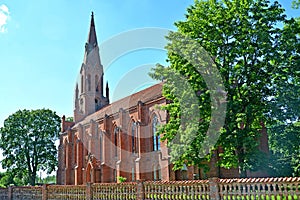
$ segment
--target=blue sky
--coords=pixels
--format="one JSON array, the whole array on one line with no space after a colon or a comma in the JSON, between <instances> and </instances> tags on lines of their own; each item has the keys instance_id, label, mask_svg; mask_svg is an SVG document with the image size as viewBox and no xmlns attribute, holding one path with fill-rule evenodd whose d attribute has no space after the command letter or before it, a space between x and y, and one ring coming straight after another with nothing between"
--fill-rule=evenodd
<instances>
[{"instance_id":1,"label":"blue sky","mask_svg":"<svg viewBox=\"0 0 300 200\"><path fill-rule=\"evenodd\" d=\"M147 27L159 27L169 29L174 29L173 22L184 18L184 14L187 6L191 4L192 0L179 1L163 0L165 1L146 0L106 1L102 0L94 1L90 0L82 1L54 0L50 1L26 0L28 1L9 0L0 2L4 15L7 7L9 15L5 25L1 27L0 40L0 95L0 127L7 117L19 109L26 109L49 108L55 111L60 115L72 116L73 110L73 91L80 66L83 60L84 48L88 33L91 11L95 13L96 32L100 44L116 35L129 30ZM135 52L120 58L111 66L109 71L105 69L105 79L109 81L112 97L114 92L114 86L123 75L131 69L147 64L154 64L165 60L165 52L161 50L148 50L143 53Z\"/></svg>"},{"instance_id":2,"label":"blue sky","mask_svg":"<svg viewBox=\"0 0 300 200\"><path fill-rule=\"evenodd\" d=\"M133 29L149 27L157 27L174 30L174 21L183 20L188 6L192 4L194 0L182 0L178 1L172 0L115 0L111 1L97 0L55 0L49 1L29 0L25 1L13 0L0 1L1 12L0 17L0 95L0 126L2 126L4 119L19 109L27 109L48 108L54 110L60 115L72 116L73 110L73 91L78 73L83 59L84 47L87 37L89 27L91 11L94 11L97 35L100 44L119 34ZM120 81L130 70L142 68L146 70L155 63L164 63L167 54L162 50L148 50L136 51L119 58L111 66L105 66L105 80L109 81L111 97L117 99L129 93L122 89L116 90ZM281 1L291 17L299 15L299 10L290 10L291 1ZM137 85L135 89L128 90L134 92L141 85ZM148 79L144 77L146 84ZM122 42L118 45L122 46Z\"/></svg>"}]
</instances>

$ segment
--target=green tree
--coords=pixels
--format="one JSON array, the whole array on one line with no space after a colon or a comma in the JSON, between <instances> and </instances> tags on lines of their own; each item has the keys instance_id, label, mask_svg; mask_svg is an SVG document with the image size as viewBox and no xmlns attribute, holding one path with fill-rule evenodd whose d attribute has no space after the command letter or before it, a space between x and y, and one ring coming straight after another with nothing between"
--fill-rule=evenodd
<instances>
[{"instance_id":1,"label":"green tree","mask_svg":"<svg viewBox=\"0 0 300 200\"><path fill-rule=\"evenodd\" d=\"M300 92L300 39L299 41L300 33L300 20L299 19L294 19L286 20L283 28L281 37L278 43L280 45L281 49L276 56L277 57L270 62L276 63L276 68L273 72L274 79L273 80L273 86L275 90L274 96L270 100L270 115L273 120L274 118L274 123L269 125L269 133L268 131L271 154L270 164L271 174L275 176L299 176L300 172L299 160L300 131L299 126L300 100L299 96Z\"/></svg>"},{"instance_id":2,"label":"green tree","mask_svg":"<svg viewBox=\"0 0 300 200\"><path fill-rule=\"evenodd\" d=\"M32 185L35 185L35 180L37 175L37 171L46 169L49 174L54 170L57 164L55 141L58 137L60 129L60 117L56 115L56 113L48 109L39 109L37 110L20 110L8 117L4 122L4 126L0 128L0 148L2 149L4 158L1 163L3 168L14 172L19 177L25 178L24 183Z\"/></svg>"},{"instance_id":3,"label":"green tree","mask_svg":"<svg viewBox=\"0 0 300 200\"><path fill-rule=\"evenodd\" d=\"M6 187L12 184L15 185L15 183L13 179L13 174L6 172L1 172L0 175L0 187Z\"/></svg>"},{"instance_id":4,"label":"green tree","mask_svg":"<svg viewBox=\"0 0 300 200\"><path fill-rule=\"evenodd\" d=\"M55 184L56 182L56 176L54 175L50 175L52 176L48 176L43 179L42 182L48 184Z\"/></svg>"},{"instance_id":5,"label":"green tree","mask_svg":"<svg viewBox=\"0 0 300 200\"><path fill-rule=\"evenodd\" d=\"M300 5L300 0L293 0L292 3L292 7L296 9L298 9Z\"/></svg>"},{"instance_id":6,"label":"green tree","mask_svg":"<svg viewBox=\"0 0 300 200\"><path fill-rule=\"evenodd\" d=\"M270 128L269 135L270 139L269 140L270 144L271 156L271 172L273 176L300 176L300 122L294 122L296 123L291 123L287 125L282 123L274 126Z\"/></svg>"},{"instance_id":7,"label":"green tree","mask_svg":"<svg viewBox=\"0 0 300 200\"><path fill-rule=\"evenodd\" d=\"M43 178L39 177L36 178L36 184L55 184L56 182L56 176L54 175L49 175Z\"/></svg>"},{"instance_id":8,"label":"green tree","mask_svg":"<svg viewBox=\"0 0 300 200\"><path fill-rule=\"evenodd\" d=\"M74 121L73 117L68 117L67 116L66 121L73 122Z\"/></svg>"},{"instance_id":9,"label":"green tree","mask_svg":"<svg viewBox=\"0 0 300 200\"><path fill-rule=\"evenodd\" d=\"M214 113L217 105L221 106L218 98L214 98L217 93L227 95L226 114L223 129L215 127L210 135L216 136L219 131L221 136L215 146L222 146L224 152L220 154L221 158L220 165L227 168L238 167L242 177L247 176L246 170L255 170L262 167L265 156L258 149L258 140L261 135L262 126L272 124L274 120L274 114L270 111L286 86L281 80L294 80L295 74L289 72L297 69L296 63L289 65L294 61L296 53L291 50L300 43L294 32L289 33L278 25L281 23L291 27L296 31L297 23L293 20L288 20L284 14L284 10L278 2L270 3L266 0L229 0L211 1L199 0L187 10L186 20L174 23L178 27L178 32L171 32L167 37L169 43L166 48L168 53L169 68L158 65L150 75L156 79L164 81L163 95L171 102L164 109L168 111L170 117L167 124L160 129L160 133L164 133L163 140L167 139L169 147L171 147L171 159L177 169L181 167L183 163L199 165L210 156L203 157L203 149L208 153L207 144L213 144L205 139L211 124L223 122L218 117L218 113ZM197 104L193 103L189 106L183 106L191 95L185 87L178 87L178 77L183 77L189 85L198 100ZM224 85L224 92L218 82L214 87L210 87L216 79L210 77L211 73L210 69L214 67L218 70ZM191 127L182 122L186 115L198 118L196 125ZM197 107L199 114L192 114L191 107ZM203 55L203 48L209 56ZM294 86L300 82L288 83ZM174 138L180 141L173 143ZM290 51L286 54L285 47ZM211 62L206 58L210 56ZM279 85L283 89L278 89Z\"/></svg>"},{"instance_id":10,"label":"green tree","mask_svg":"<svg viewBox=\"0 0 300 200\"><path fill-rule=\"evenodd\" d=\"M17 173L16 173L12 170L13 171L8 171L0 173L0 187L7 187L11 185L18 186L24 185L25 184L22 179L22 177L18 177Z\"/></svg>"},{"instance_id":11,"label":"green tree","mask_svg":"<svg viewBox=\"0 0 300 200\"><path fill-rule=\"evenodd\" d=\"M271 61L276 67L273 71L272 76L272 86L274 91L273 95L269 100L271 106L270 113L271 117L276 120L275 123L280 122L280 127L283 124L288 124L297 121L299 118L300 109L299 105L300 101L299 97L300 89L300 24L300 20L291 19L289 20L285 20L284 26L281 31L281 37L277 40L279 48L274 57Z\"/></svg>"}]
</instances>

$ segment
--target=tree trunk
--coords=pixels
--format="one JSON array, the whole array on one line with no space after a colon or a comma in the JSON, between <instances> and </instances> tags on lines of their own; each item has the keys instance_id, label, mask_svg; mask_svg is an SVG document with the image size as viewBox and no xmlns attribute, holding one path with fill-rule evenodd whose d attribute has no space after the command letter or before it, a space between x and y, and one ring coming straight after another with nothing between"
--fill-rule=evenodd
<instances>
[{"instance_id":1,"label":"tree trunk","mask_svg":"<svg viewBox=\"0 0 300 200\"><path fill-rule=\"evenodd\" d=\"M35 186L35 184L36 172L32 172L34 173L29 173L29 183L31 186Z\"/></svg>"},{"instance_id":2,"label":"tree trunk","mask_svg":"<svg viewBox=\"0 0 300 200\"><path fill-rule=\"evenodd\" d=\"M242 146L238 146L237 149L238 156L238 160L239 172L240 178L247 178L247 170L246 172L244 165L243 167L244 163L244 150Z\"/></svg>"}]
</instances>

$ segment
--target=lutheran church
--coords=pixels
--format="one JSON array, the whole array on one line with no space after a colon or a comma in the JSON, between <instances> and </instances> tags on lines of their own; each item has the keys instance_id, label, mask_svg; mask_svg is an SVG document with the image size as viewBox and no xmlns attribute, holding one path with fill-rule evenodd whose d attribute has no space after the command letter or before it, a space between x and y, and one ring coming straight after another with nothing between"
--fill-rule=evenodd
<instances>
[{"instance_id":1,"label":"lutheran church","mask_svg":"<svg viewBox=\"0 0 300 200\"><path fill-rule=\"evenodd\" d=\"M63 115L62 120L62 124L58 154L57 184L72 185L80 185L88 182L95 183L100 183L117 182L119 177L125 177L126 181L147 180L161 180L168 181L172 180L203 179L210 177L216 177L227 178L238 177L239 173L237 169L226 169L216 166L218 159L218 152L215 153L209 164L210 169L208 172L193 166L184 166L181 170L173 171L168 149L165 142L160 142L160 136L156 136L156 129L157 125L166 123L168 118L166 111L158 110L156 105L164 105L168 102L162 95L162 84L157 84L119 100L114 102L110 102L108 83L104 89L103 78L104 74L100 56L95 27L94 17L93 12L91 16L90 28L85 46L84 58L80 70L74 93L74 122L67 121ZM262 130L261 150L268 151L267 146L267 138L266 131ZM263 176L258 173L251 176Z\"/></svg>"}]
</instances>

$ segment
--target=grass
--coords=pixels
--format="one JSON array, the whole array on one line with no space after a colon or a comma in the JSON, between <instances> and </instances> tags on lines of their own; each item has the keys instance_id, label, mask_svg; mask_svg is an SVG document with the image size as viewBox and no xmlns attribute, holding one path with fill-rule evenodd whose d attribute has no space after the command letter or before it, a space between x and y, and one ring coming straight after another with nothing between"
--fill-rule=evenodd
<instances>
[{"instance_id":1,"label":"grass","mask_svg":"<svg viewBox=\"0 0 300 200\"><path fill-rule=\"evenodd\" d=\"M279 195L253 195L237 196L239 195L231 196L225 196L225 195L220 198L220 199L225 200L300 200L300 197L296 195L281 196ZM202 199L206 199L204 200L210 199L209 196L210 195L196 195L178 194L150 194L146 195L145 199L157 199L162 200L167 199L165 200L174 199L182 199L186 200L197 199L201 200Z\"/></svg>"},{"instance_id":2,"label":"grass","mask_svg":"<svg viewBox=\"0 0 300 200\"><path fill-rule=\"evenodd\" d=\"M222 196L224 197L220 199L229 200L300 200L299 196L295 195L282 196L278 195L248 195L246 196Z\"/></svg>"}]
</instances>

